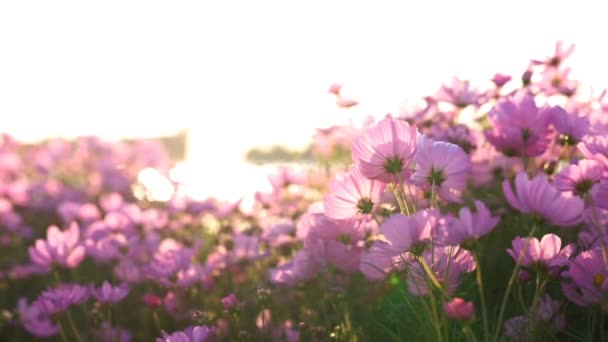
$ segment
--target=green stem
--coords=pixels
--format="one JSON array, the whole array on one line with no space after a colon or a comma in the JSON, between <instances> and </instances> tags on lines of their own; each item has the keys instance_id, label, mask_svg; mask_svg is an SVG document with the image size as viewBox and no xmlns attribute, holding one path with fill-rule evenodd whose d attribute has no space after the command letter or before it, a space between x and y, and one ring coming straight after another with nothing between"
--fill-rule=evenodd
<instances>
[{"instance_id":1,"label":"green stem","mask_svg":"<svg viewBox=\"0 0 608 342\"><path fill-rule=\"evenodd\" d=\"M439 289L443 289L440 283L435 276L424 258L424 257L419 256L421 257L417 257L417 258L423 269L431 281L434 286Z\"/></svg>"},{"instance_id":2,"label":"green stem","mask_svg":"<svg viewBox=\"0 0 608 342\"><path fill-rule=\"evenodd\" d=\"M392 187L393 193L397 201L400 208L401 213L404 214L410 215L410 211L406 201L400 195L397 187L396 184L392 184Z\"/></svg>"},{"instance_id":3,"label":"green stem","mask_svg":"<svg viewBox=\"0 0 608 342\"><path fill-rule=\"evenodd\" d=\"M478 287L481 305L481 309L483 324L484 341L487 341L489 337L489 325L487 313L487 308L484 293L482 278L480 262L477 251L474 251L473 255L476 265L476 280Z\"/></svg>"},{"instance_id":4,"label":"green stem","mask_svg":"<svg viewBox=\"0 0 608 342\"><path fill-rule=\"evenodd\" d=\"M60 319L58 319L57 322L59 329L62 341L64 342L68 342L64 329L63 324L62 324Z\"/></svg>"},{"instance_id":5,"label":"green stem","mask_svg":"<svg viewBox=\"0 0 608 342\"><path fill-rule=\"evenodd\" d=\"M83 340L78 332L78 330L74 322L70 311L68 309L67 314L67 318L74 335L77 341L82 342Z\"/></svg>"},{"instance_id":6,"label":"green stem","mask_svg":"<svg viewBox=\"0 0 608 342\"><path fill-rule=\"evenodd\" d=\"M507 301L509 297L512 288L515 282L517 276L521 267L521 263L525 254L526 254L530 239L533 235L536 230L537 225L534 223L532 229L517 261L514 269L509 280L507 288L503 297L502 303L500 309L496 327L494 336L492 340L498 340L505 313Z\"/></svg>"},{"instance_id":7,"label":"green stem","mask_svg":"<svg viewBox=\"0 0 608 342\"><path fill-rule=\"evenodd\" d=\"M463 327L463 332L468 341L475 342L477 342L478 341L468 324Z\"/></svg>"}]
</instances>

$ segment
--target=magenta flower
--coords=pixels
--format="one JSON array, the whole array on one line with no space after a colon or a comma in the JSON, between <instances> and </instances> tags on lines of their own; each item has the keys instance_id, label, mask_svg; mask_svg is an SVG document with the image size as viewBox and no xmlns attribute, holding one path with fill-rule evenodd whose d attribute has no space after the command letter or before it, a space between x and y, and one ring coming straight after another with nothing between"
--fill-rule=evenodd
<instances>
[{"instance_id":1,"label":"magenta flower","mask_svg":"<svg viewBox=\"0 0 608 342\"><path fill-rule=\"evenodd\" d=\"M411 172L410 167L416 148L416 144L419 134L417 129L403 120L387 117L367 129L362 135L357 137L354 142L352 154L352 158L359 166L360 171L366 178L378 180L388 183L393 182L398 183L408 178Z\"/></svg>"},{"instance_id":2,"label":"magenta flower","mask_svg":"<svg viewBox=\"0 0 608 342\"><path fill-rule=\"evenodd\" d=\"M561 240L557 235L551 234L546 234L540 241L536 238L526 238L516 237L512 242L512 249L507 249L507 253L517 262L521 260L520 264L524 267L531 267L535 265L542 265L547 269L565 266L568 264L568 259L574 251L574 245L569 245L561 249Z\"/></svg>"},{"instance_id":3,"label":"magenta flower","mask_svg":"<svg viewBox=\"0 0 608 342\"><path fill-rule=\"evenodd\" d=\"M156 342L204 342L210 339L214 333L214 329L204 325L199 326L192 326L180 331L169 334L163 331L162 333L162 337L156 338Z\"/></svg>"},{"instance_id":4,"label":"magenta flower","mask_svg":"<svg viewBox=\"0 0 608 342\"><path fill-rule=\"evenodd\" d=\"M549 111L551 116L551 120L555 128L559 135L558 138L558 142L562 145L574 146L584 138L589 132L590 127L589 116L581 115L575 112L568 112L561 107L557 106L551 108Z\"/></svg>"},{"instance_id":5,"label":"magenta flower","mask_svg":"<svg viewBox=\"0 0 608 342\"><path fill-rule=\"evenodd\" d=\"M221 302L224 308L224 309L229 310L233 308L238 304L238 300L235 294L233 293L231 293L231 294L221 299Z\"/></svg>"},{"instance_id":6,"label":"magenta flower","mask_svg":"<svg viewBox=\"0 0 608 342\"><path fill-rule=\"evenodd\" d=\"M475 311L473 302L467 302L460 298L456 297L450 301L444 303L443 307L446 314L450 319L456 320L467 321L472 319L474 315Z\"/></svg>"},{"instance_id":7,"label":"magenta flower","mask_svg":"<svg viewBox=\"0 0 608 342\"><path fill-rule=\"evenodd\" d=\"M387 249L391 251L393 255L399 255L411 250L417 246L422 244L423 248L426 242L431 239L441 215L437 210L430 209L417 212L411 216L407 216L400 214L395 214L391 216L382 223L380 229L389 245Z\"/></svg>"},{"instance_id":8,"label":"magenta flower","mask_svg":"<svg viewBox=\"0 0 608 342\"><path fill-rule=\"evenodd\" d=\"M62 284L55 288L45 290L34 303L39 308L42 313L49 315L53 315L61 312L65 312L71 305L83 303L90 298L90 294L87 288L76 284Z\"/></svg>"},{"instance_id":9,"label":"magenta flower","mask_svg":"<svg viewBox=\"0 0 608 342\"><path fill-rule=\"evenodd\" d=\"M560 40L556 42L555 51L553 55L548 57L544 60L532 60L532 65L543 65L547 67L557 68L562 64L564 60L568 58L571 55L575 48L575 44L565 45L563 41Z\"/></svg>"},{"instance_id":10,"label":"magenta flower","mask_svg":"<svg viewBox=\"0 0 608 342\"><path fill-rule=\"evenodd\" d=\"M362 251L359 268L360 272L370 281L376 281L384 279L385 277L391 270L395 266L393 261L394 251L389 244L380 240L376 240L370 247L369 249ZM400 258L400 256L396 258Z\"/></svg>"},{"instance_id":11,"label":"magenta flower","mask_svg":"<svg viewBox=\"0 0 608 342\"><path fill-rule=\"evenodd\" d=\"M29 247L29 256L33 263L45 267L49 268L54 264L58 264L68 268L75 268L82 262L85 256L85 247L79 243L79 237L80 231L77 223L72 223L67 231L60 231L57 226L50 226L47 230L47 240L37 240L34 246Z\"/></svg>"},{"instance_id":12,"label":"magenta flower","mask_svg":"<svg viewBox=\"0 0 608 342\"><path fill-rule=\"evenodd\" d=\"M581 222L584 205L582 199L569 193L561 193L554 188L548 181L545 175L539 174L530 181L525 172L521 172L516 175L515 183L516 195L513 191L507 179L503 183L503 191L506 198L510 205L521 212L531 214L539 215L554 225L564 227L571 227Z\"/></svg>"},{"instance_id":13,"label":"magenta flower","mask_svg":"<svg viewBox=\"0 0 608 342\"><path fill-rule=\"evenodd\" d=\"M446 201L461 202L460 195L466 186L466 181L471 172L471 162L469 156L458 146L450 143L439 141L434 141L423 136L418 139L418 145L415 157L416 166L415 172L412 176L412 181L417 184L427 189L434 185L440 197Z\"/></svg>"},{"instance_id":14,"label":"magenta flower","mask_svg":"<svg viewBox=\"0 0 608 342\"><path fill-rule=\"evenodd\" d=\"M568 191L582 197L586 195L595 193L598 189L603 171L603 166L597 161L584 159L575 164L570 165L564 169L555 177L554 182L555 188L561 191Z\"/></svg>"},{"instance_id":15,"label":"magenta flower","mask_svg":"<svg viewBox=\"0 0 608 342\"><path fill-rule=\"evenodd\" d=\"M523 90L510 97L501 99L487 115L493 127L485 133L488 141L498 150L508 156L523 156L532 157L539 156L547 150L552 142L553 132L550 125L550 118L549 111L537 108L533 95Z\"/></svg>"},{"instance_id":16,"label":"magenta flower","mask_svg":"<svg viewBox=\"0 0 608 342\"><path fill-rule=\"evenodd\" d=\"M461 208L459 214L459 218L454 218L448 221L448 224L443 226L442 239L441 237L443 243L449 245L458 245L468 240L476 240L493 230L501 218L492 216L487 207L480 201L476 200L475 202L476 212L472 213L468 207Z\"/></svg>"},{"instance_id":17,"label":"magenta flower","mask_svg":"<svg viewBox=\"0 0 608 342\"><path fill-rule=\"evenodd\" d=\"M348 172L337 176L330 185L330 193L324 197L324 207L325 215L332 219L339 220L360 220L368 218L377 208L381 197L385 189L385 184L381 182L367 179L361 173L359 169L356 165L351 165Z\"/></svg>"},{"instance_id":18,"label":"magenta flower","mask_svg":"<svg viewBox=\"0 0 608 342\"><path fill-rule=\"evenodd\" d=\"M451 103L457 107L463 108L469 105L475 105L480 103L483 97L483 94L471 87L470 81L466 80L462 81L455 77L453 77L450 86L442 85L436 96L437 100Z\"/></svg>"},{"instance_id":19,"label":"magenta flower","mask_svg":"<svg viewBox=\"0 0 608 342\"><path fill-rule=\"evenodd\" d=\"M511 76L498 73L496 73L491 80L496 86L497 87L501 87L503 86L513 78Z\"/></svg>"},{"instance_id":20,"label":"magenta flower","mask_svg":"<svg viewBox=\"0 0 608 342\"><path fill-rule=\"evenodd\" d=\"M120 301L127 296L130 290L127 284L122 284L121 286L113 287L108 281L104 281L100 288L96 288L93 286L91 286L90 291L91 295L98 301L102 303L115 303Z\"/></svg>"},{"instance_id":21,"label":"magenta flower","mask_svg":"<svg viewBox=\"0 0 608 342\"><path fill-rule=\"evenodd\" d=\"M32 305L28 305L26 297L21 297L17 303L17 308L21 322L21 323L26 330L37 337L46 337L53 336L59 333L59 326L53 323L47 315L42 313L39 307L32 302Z\"/></svg>"},{"instance_id":22,"label":"magenta flower","mask_svg":"<svg viewBox=\"0 0 608 342\"><path fill-rule=\"evenodd\" d=\"M602 251L599 247L591 250L580 253L570 264L568 271L564 272L563 275L571 280L568 282L562 282L562 289L565 295L571 300L580 306L601 305L604 310L608 310L608 302L606 300L608 293L608 266L603 257Z\"/></svg>"},{"instance_id":23,"label":"magenta flower","mask_svg":"<svg viewBox=\"0 0 608 342\"><path fill-rule=\"evenodd\" d=\"M433 250L425 250L422 256L431 269L434 275L446 292L448 294L452 294L456 290L460 283L462 274L474 271L476 268L472 253L458 246L446 246L444 247L434 247ZM409 291L414 295L419 296L427 296L430 292L428 287L430 280L419 261L415 261L410 264L407 282Z\"/></svg>"},{"instance_id":24,"label":"magenta flower","mask_svg":"<svg viewBox=\"0 0 608 342\"><path fill-rule=\"evenodd\" d=\"M603 176L605 177L608 176L608 135L589 135L583 138L583 139L577 146L579 150L584 157L588 159L592 159L597 161L603 166L604 170Z\"/></svg>"}]
</instances>

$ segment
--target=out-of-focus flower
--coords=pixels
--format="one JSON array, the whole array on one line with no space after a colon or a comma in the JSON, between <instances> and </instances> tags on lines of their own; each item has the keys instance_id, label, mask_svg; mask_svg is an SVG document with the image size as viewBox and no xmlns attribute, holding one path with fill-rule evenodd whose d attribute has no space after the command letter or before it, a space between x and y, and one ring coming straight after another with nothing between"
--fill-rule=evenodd
<instances>
[{"instance_id":1,"label":"out-of-focus flower","mask_svg":"<svg viewBox=\"0 0 608 342\"><path fill-rule=\"evenodd\" d=\"M214 333L214 329L209 327L205 325L199 326L191 326L187 328L182 331L178 331L171 334L169 334L163 331L161 337L156 338L156 342L203 342L207 341L212 337Z\"/></svg>"},{"instance_id":2,"label":"out-of-focus flower","mask_svg":"<svg viewBox=\"0 0 608 342\"><path fill-rule=\"evenodd\" d=\"M461 298L456 297L450 301L444 303L443 307L446 314L450 319L465 321L470 320L473 318L475 311L473 302L468 302Z\"/></svg>"},{"instance_id":3,"label":"out-of-focus flower","mask_svg":"<svg viewBox=\"0 0 608 342\"><path fill-rule=\"evenodd\" d=\"M533 157L541 155L548 149L552 142L553 133L550 123L550 114L548 110L538 108L535 102L533 95L523 89L511 97L500 99L487 116L493 127L486 132L486 137L494 146L498 150L508 156L522 156Z\"/></svg>"},{"instance_id":4,"label":"out-of-focus flower","mask_svg":"<svg viewBox=\"0 0 608 342\"><path fill-rule=\"evenodd\" d=\"M419 134L416 128L410 125L403 120L388 117L369 127L362 135L355 138L352 155L353 160L357 163L361 172L366 178L379 180L388 183L392 182L397 183L407 179L411 172L411 165L413 161L413 156L416 150L416 145Z\"/></svg>"},{"instance_id":5,"label":"out-of-focus flower","mask_svg":"<svg viewBox=\"0 0 608 342\"><path fill-rule=\"evenodd\" d=\"M66 311L69 307L75 304L80 304L86 301L90 296L89 290L85 287L77 284L62 284L57 287L45 290L38 298L35 303L42 313L49 315L54 315L54 314Z\"/></svg>"},{"instance_id":6,"label":"out-of-focus flower","mask_svg":"<svg viewBox=\"0 0 608 342\"><path fill-rule=\"evenodd\" d=\"M592 250L581 252L574 260L570 262L568 271L562 273L569 281L562 282L562 289L565 295L571 300L577 304L584 307L594 305L598 305L602 306L603 310L608 310L608 303L605 298L608 294L608 266L605 261L601 248L597 247Z\"/></svg>"},{"instance_id":7,"label":"out-of-focus flower","mask_svg":"<svg viewBox=\"0 0 608 342\"><path fill-rule=\"evenodd\" d=\"M568 259L574 251L574 246L571 244L561 249L561 240L557 235L551 234L547 234L539 241L536 237L528 238L524 238L516 237L512 242L512 249L507 249L507 253L517 262L521 260L520 264L524 267L530 267L536 265L541 265L548 269L554 267L562 267L568 265Z\"/></svg>"},{"instance_id":8,"label":"out-of-focus flower","mask_svg":"<svg viewBox=\"0 0 608 342\"><path fill-rule=\"evenodd\" d=\"M463 81L455 77L451 81L450 85L442 85L436 96L436 100L448 102L458 107L463 108L469 105L475 105L480 103L484 95L477 90L471 87L470 81L467 80Z\"/></svg>"},{"instance_id":9,"label":"out-of-focus flower","mask_svg":"<svg viewBox=\"0 0 608 342\"><path fill-rule=\"evenodd\" d=\"M469 156L458 146L447 142L437 141L421 136L418 140L418 146L414 159L416 163L415 172L412 176L412 181L426 189L430 188L434 185L439 196L446 201L457 202L461 201L460 195L466 186L466 181L471 172L471 162Z\"/></svg>"},{"instance_id":10,"label":"out-of-focus flower","mask_svg":"<svg viewBox=\"0 0 608 342\"><path fill-rule=\"evenodd\" d=\"M115 303L120 301L127 296L130 290L127 284L122 284L121 286L113 287L108 281L104 281L101 287L97 288L91 285L90 291L91 295L98 301L102 303Z\"/></svg>"},{"instance_id":11,"label":"out-of-focus flower","mask_svg":"<svg viewBox=\"0 0 608 342\"><path fill-rule=\"evenodd\" d=\"M545 175L540 174L530 180L525 172L519 172L515 179L515 183L516 195L512 190L511 186L506 179L503 183L503 191L506 198L510 205L521 212L531 214L539 215L544 219L554 225L564 227L572 227L581 222L584 204L581 198L569 193L562 193L556 190L548 181Z\"/></svg>"},{"instance_id":12,"label":"out-of-focus flower","mask_svg":"<svg viewBox=\"0 0 608 342\"><path fill-rule=\"evenodd\" d=\"M437 224L440 218L439 211L432 209L419 211L411 216L406 216L398 213L391 216L382 223L380 229L385 238L388 243L387 249L392 251L392 256L399 255L411 250L418 245L426 243L434 235Z\"/></svg>"},{"instance_id":13,"label":"out-of-focus flower","mask_svg":"<svg viewBox=\"0 0 608 342\"><path fill-rule=\"evenodd\" d=\"M238 303L238 300L235 294L233 293L231 293L231 294L221 299L221 302L224 308L224 309L229 310L235 308Z\"/></svg>"},{"instance_id":14,"label":"out-of-focus flower","mask_svg":"<svg viewBox=\"0 0 608 342\"><path fill-rule=\"evenodd\" d=\"M50 226L47 230L47 240L37 240L34 246L29 247L29 254L33 263L42 266L50 268L54 264L59 264L68 268L75 268L82 262L85 256L85 248L79 242L80 230L78 225L75 222L70 225L68 229L61 232L57 226Z\"/></svg>"},{"instance_id":15,"label":"out-of-focus flower","mask_svg":"<svg viewBox=\"0 0 608 342\"><path fill-rule=\"evenodd\" d=\"M561 191L567 191L572 192L576 195L583 197L588 194L593 194L597 192L603 171L603 166L598 162L594 160L586 160L581 160L576 164L572 164L568 166L555 176L554 182L555 188Z\"/></svg>"},{"instance_id":16,"label":"out-of-focus flower","mask_svg":"<svg viewBox=\"0 0 608 342\"><path fill-rule=\"evenodd\" d=\"M442 225L441 231L439 239L444 243L448 245L457 245L469 240L476 240L493 230L501 218L493 216L486 206L481 201L475 200L476 212L473 213L468 207L461 207L458 218L448 219L447 225Z\"/></svg>"}]
</instances>

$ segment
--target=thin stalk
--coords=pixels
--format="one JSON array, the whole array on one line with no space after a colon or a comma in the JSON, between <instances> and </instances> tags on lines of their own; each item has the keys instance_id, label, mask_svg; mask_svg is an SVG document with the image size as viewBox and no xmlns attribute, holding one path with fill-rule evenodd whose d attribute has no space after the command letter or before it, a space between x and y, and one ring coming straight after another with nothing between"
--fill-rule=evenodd
<instances>
[{"instance_id":1,"label":"thin stalk","mask_svg":"<svg viewBox=\"0 0 608 342\"><path fill-rule=\"evenodd\" d=\"M520 255L517 261L514 269L509 280L507 288L503 297L502 303L500 309L496 327L494 336L492 340L498 340L498 339L503 321L507 302L509 295L521 266L521 263L525 254L527 251L530 239L533 235L536 230L537 225L533 223L533 226Z\"/></svg>"},{"instance_id":2,"label":"thin stalk","mask_svg":"<svg viewBox=\"0 0 608 342\"><path fill-rule=\"evenodd\" d=\"M487 341L489 337L489 325L487 313L487 308L484 293L481 270L480 263L477 251L473 251L473 255L476 265L476 280L478 287L481 305L481 309L483 324L484 341Z\"/></svg>"},{"instance_id":3,"label":"thin stalk","mask_svg":"<svg viewBox=\"0 0 608 342\"><path fill-rule=\"evenodd\" d=\"M463 332L468 341L475 342L477 342L478 341L476 337L471 329L468 324L463 327Z\"/></svg>"},{"instance_id":4,"label":"thin stalk","mask_svg":"<svg viewBox=\"0 0 608 342\"><path fill-rule=\"evenodd\" d=\"M600 241L603 256L606 268L608 269L608 246L607 246L605 237L602 230L601 225L600 225L596 207L590 195L589 198L591 206L594 226L596 227Z\"/></svg>"},{"instance_id":5,"label":"thin stalk","mask_svg":"<svg viewBox=\"0 0 608 342\"><path fill-rule=\"evenodd\" d=\"M59 329L62 341L64 342L68 342L64 329L63 324L62 324L60 319L58 319L57 322Z\"/></svg>"},{"instance_id":6,"label":"thin stalk","mask_svg":"<svg viewBox=\"0 0 608 342\"><path fill-rule=\"evenodd\" d=\"M439 282L433 273L426 261L423 257L418 257L418 260L422 267L434 286L439 289L442 289L441 283Z\"/></svg>"},{"instance_id":7,"label":"thin stalk","mask_svg":"<svg viewBox=\"0 0 608 342\"><path fill-rule=\"evenodd\" d=\"M70 326L77 341L82 342L83 340L78 332L78 330L74 322L70 311L68 309L67 314L67 318Z\"/></svg>"}]
</instances>

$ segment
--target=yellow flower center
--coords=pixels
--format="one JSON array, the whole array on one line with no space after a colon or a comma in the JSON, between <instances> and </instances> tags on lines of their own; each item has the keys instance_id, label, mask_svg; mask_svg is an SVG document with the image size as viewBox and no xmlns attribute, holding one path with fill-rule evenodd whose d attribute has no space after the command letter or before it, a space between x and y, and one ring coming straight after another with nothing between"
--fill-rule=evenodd
<instances>
[{"instance_id":1,"label":"yellow flower center","mask_svg":"<svg viewBox=\"0 0 608 342\"><path fill-rule=\"evenodd\" d=\"M598 287L601 287L606 278L606 276L602 274L598 274L594 276L593 281L594 285Z\"/></svg>"}]
</instances>

